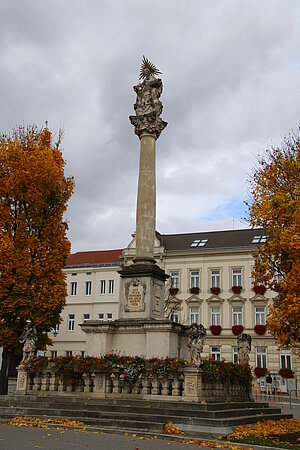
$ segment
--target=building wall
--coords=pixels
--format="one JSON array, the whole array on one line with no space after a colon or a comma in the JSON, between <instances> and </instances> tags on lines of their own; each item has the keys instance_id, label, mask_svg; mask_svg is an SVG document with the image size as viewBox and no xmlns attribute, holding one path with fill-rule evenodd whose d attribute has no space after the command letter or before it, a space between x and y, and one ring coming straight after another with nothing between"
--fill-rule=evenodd
<instances>
[{"instance_id":1,"label":"building wall","mask_svg":"<svg viewBox=\"0 0 300 450\"><path fill-rule=\"evenodd\" d=\"M166 253L157 240L155 253L157 262L169 275L173 272L179 272L179 285L177 295L169 295L170 278L166 285L166 294L165 298L168 305L168 314L175 307L179 312L179 321L187 325L191 324L190 308L199 308L199 323L203 324L207 331L207 335L204 348L204 357L213 356L230 361L234 361L234 353L237 349L237 337L232 333L233 317L233 308L242 307L242 323L245 333L250 334L252 338L252 348L250 354L250 364L254 368L258 365L257 352L266 349L265 360L263 355L260 359L266 366L271 373L276 374L281 366L281 355L283 351L277 348L272 337L268 334L260 336L255 333L255 307L265 307L267 312L275 293L268 291L263 295L256 295L253 290L251 275L254 263L251 249L225 249L217 251L197 252L180 252ZM105 315L103 320L107 320L107 313L111 313L113 320L118 318L118 309L120 278L118 272L120 265L112 265L108 267L104 265L97 267L80 267L66 268L68 291L66 306L62 314L62 319L57 336L53 338L54 345L46 350L49 356L51 351L56 350L58 355L63 355L68 351L79 354L85 350L85 333L81 331L79 324L83 322L83 314L89 314L90 319L97 320L99 312ZM220 336L213 336L210 330L211 320L211 308L220 308L220 323L222 331ZM242 291L238 296L232 292L232 269L241 269L241 279ZM220 295L211 295L211 270L220 269ZM199 294L193 296L190 292L190 283L191 271L199 271ZM130 264L135 253L134 240L124 252L124 265ZM299 365L296 355L290 352L291 367L300 383ZM75 314L74 331L68 331L69 314ZM106 280L106 294L100 294L100 280ZM108 280L114 280L114 294L108 294ZM91 295L86 295L86 284L90 280L92 284ZM77 290L76 295L71 295L71 285L77 281ZM218 348L220 352L219 356L215 353Z\"/></svg>"},{"instance_id":2,"label":"building wall","mask_svg":"<svg viewBox=\"0 0 300 450\"><path fill-rule=\"evenodd\" d=\"M89 320L99 320L99 314L103 314L103 320L114 320L118 318L119 294L119 288L120 278L117 272L121 267L118 265L104 266L95 267L80 267L66 268L67 282L68 295L66 299L66 305L61 315L62 319L56 336L52 333L53 346L47 347L47 354L50 356L52 351L57 351L57 355L65 355L67 351L72 351L73 354L79 354L85 350L85 334L81 329L80 325L84 320L84 314L89 314ZM105 293L100 293L100 280L105 281ZM74 315L74 330L70 330L70 315ZM77 283L76 288L76 295L72 295L72 283ZM113 282L113 292L109 293L108 289L111 279ZM87 290L86 282L91 282L91 295ZM111 319L107 315L112 314Z\"/></svg>"}]
</instances>

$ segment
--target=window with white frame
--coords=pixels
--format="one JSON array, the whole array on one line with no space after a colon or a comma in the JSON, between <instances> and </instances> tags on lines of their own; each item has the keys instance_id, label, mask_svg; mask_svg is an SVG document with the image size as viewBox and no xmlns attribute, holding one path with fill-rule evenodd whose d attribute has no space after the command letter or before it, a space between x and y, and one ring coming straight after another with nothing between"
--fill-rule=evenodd
<instances>
[{"instance_id":1,"label":"window with white frame","mask_svg":"<svg viewBox=\"0 0 300 450\"><path fill-rule=\"evenodd\" d=\"M112 313L107 313L106 316L107 321L112 321L113 320L113 316Z\"/></svg>"},{"instance_id":2,"label":"window with white frame","mask_svg":"<svg viewBox=\"0 0 300 450\"><path fill-rule=\"evenodd\" d=\"M195 287L199 288L199 270L191 270L190 273L190 288L194 288Z\"/></svg>"},{"instance_id":3,"label":"window with white frame","mask_svg":"<svg viewBox=\"0 0 300 450\"><path fill-rule=\"evenodd\" d=\"M170 287L173 288L179 288L179 272L177 271L171 271L170 274Z\"/></svg>"},{"instance_id":4,"label":"window with white frame","mask_svg":"<svg viewBox=\"0 0 300 450\"><path fill-rule=\"evenodd\" d=\"M90 319L90 314L88 313L84 313L83 316L83 322L85 322L85 321Z\"/></svg>"},{"instance_id":5,"label":"window with white frame","mask_svg":"<svg viewBox=\"0 0 300 450\"><path fill-rule=\"evenodd\" d=\"M211 325L220 325L221 323L221 308L219 307L212 307L210 308L211 316Z\"/></svg>"},{"instance_id":6,"label":"window with white frame","mask_svg":"<svg viewBox=\"0 0 300 450\"><path fill-rule=\"evenodd\" d=\"M220 346L212 346L210 349L210 353L211 359L218 361L222 360L221 359L221 351Z\"/></svg>"},{"instance_id":7,"label":"window with white frame","mask_svg":"<svg viewBox=\"0 0 300 450\"><path fill-rule=\"evenodd\" d=\"M242 325L243 323L243 307L241 306L235 306L233 307L232 308L232 322L233 326L238 325Z\"/></svg>"},{"instance_id":8,"label":"window with white frame","mask_svg":"<svg viewBox=\"0 0 300 450\"><path fill-rule=\"evenodd\" d=\"M179 323L179 312L177 308L172 308L170 316L170 319L172 322Z\"/></svg>"},{"instance_id":9,"label":"window with white frame","mask_svg":"<svg viewBox=\"0 0 300 450\"><path fill-rule=\"evenodd\" d=\"M56 358L57 356L57 350L51 350L50 353L51 358Z\"/></svg>"},{"instance_id":10,"label":"window with white frame","mask_svg":"<svg viewBox=\"0 0 300 450\"><path fill-rule=\"evenodd\" d=\"M242 286L242 269L240 268L233 268L232 271L232 286Z\"/></svg>"},{"instance_id":11,"label":"window with white frame","mask_svg":"<svg viewBox=\"0 0 300 450\"><path fill-rule=\"evenodd\" d=\"M199 307L190 307L190 324L196 323L199 324L200 322L200 314Z\"/></svg>"},{"instance_id":12,"label":"window with white frame","mask_svg":"<svg viewBox=\"0 0 300 450\"><path fill-rule=\"evenodd\" d=\"M106 280L100 280L100 294L103 295L105 294L106 290Z\"/></svg>"},{"instance_id":13,"label":"window with white frame","mask_svg":"<svg viewBox=\"0 0 300 450\"><path fill-rule=\"evenodd\" d=\"M76 296L77 294L77 282L71 282L70 287L71 287L70 291L70 295L72 296Z\"/></svg>"},{"instance_id":14,"label":"window with white frame","mask_svg":"<svg viewBox=\"0 0 300 450\"><path fill-rule=\"evenodd\" d=\"M92 288L92 282L90 281L86 281L85 284L85 295L87 296L91 296Z\"/></svg>"},{"instance_id":15,"label":"window with white frame","mask_svg":"<svg viewBox=\"0 0 300 450\"><path fill-rule=\"evenodd\" d=\"M214 288L220 288L220 270L218 269L211 269L210 274L211 272L211 287Z\"/></svg>"},{"instance_id":16,"label":"window with white frame","mask_svg":"<svg viewBox=\"0 0 300 450\"><path fill-rule=\"evenodd\" d=\"M74 331L75 323L75 314L69 314L68 317L68 331Z\"/></svg>"},{"instance_id":17,"label":"window with white frame","mask_svg":"<svg viewBox=\"0 0 300 450\"><path fill-rule=\"evenodd\" d=\"M263 368L267 368L267 352L266 347L257 347L256 350L256 366L259 367Z\"/></svg>"},{"instance_id":18,"label":"window with white frame","mask_svg":"<svg viewBox=\"0 0 300 450\"><path fill-rule=\"evenodd\" d=\"M104 313L99 313L98 316L98 320L103 321L104 319Z\"/></svg>"},{"instance_id":19,"label":"window with white frame","mask_svg":"<svg viewBox=\"0 0 300 450\"><path fill-rule=\"evenodd\" d=\"M108 283L108 294L113 294L114 292L114 280L109 280Z\"/></svg>"},{"instance_id":20,"label":"window with white frame","mask_svg":"<svg viewBox=\"0 0 300 450\"><path fill-rule=\"evenodd\" d=\"M291 350L285 349L281 349L280 351L280 355L281 363L280 361L281 367L281 368L286 369L292 369L292 365Z\"/></svg>"},{"instance_id":21,"label":"window with white frame","mask_svg":"<svg viewBox=\"0 0 300 450\"><path fill-rule=\"evenodd\" d=\"M233 362L234 364L238 364L239 363L238 348L239 347L235 346L233 348Z\"/></svg>"},{"instance_id":22,"label":"window with white frame","mask_svg":"<svg viewBox=\"0 0 300 450\"><path fill-rule=\"evenodd\" d=\"M265 325L266 323L266 308L261 306L257 307L255 307L255 325Z\"/></svg>"},{"instance_id":23,"label":"window with white frame","mask_svg":"<svg viewBox=\"0 0 300 450\"><path fill-rule=\"evenodd\" d=\"M69 357L72 356L72 351L70 350L66 350L65 352L65 356Z\"/></svg>"}]
</instances>

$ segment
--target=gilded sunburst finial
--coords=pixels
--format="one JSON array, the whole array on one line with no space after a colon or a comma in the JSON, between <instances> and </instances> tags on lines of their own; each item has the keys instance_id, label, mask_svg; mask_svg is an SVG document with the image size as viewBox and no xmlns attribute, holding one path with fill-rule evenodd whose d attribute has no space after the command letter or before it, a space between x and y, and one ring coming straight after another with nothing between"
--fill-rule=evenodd
<instances>
[{"instance_id":1,"label":"gilded sunburst finial","mask_svg":"<svg viewBox=\"0 0 300 450\"><path fill-rule=\"evenodd\" d=\"M156 68L156 66L152 63L143 55L143 58L140 71L139 79L145 79L149 73L154 76L162 73Z\"/></svg>"}]
</instances>

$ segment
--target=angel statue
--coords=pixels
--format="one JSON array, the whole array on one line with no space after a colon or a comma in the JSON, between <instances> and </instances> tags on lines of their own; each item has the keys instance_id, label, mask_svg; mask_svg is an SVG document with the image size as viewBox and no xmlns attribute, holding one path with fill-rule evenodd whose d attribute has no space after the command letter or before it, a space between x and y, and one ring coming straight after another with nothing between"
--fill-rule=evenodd
<instances>
[{"instance_id":1,"label":"angel statue","mask_svg":"<svg viewBox=\"0 0 300 450\"><path fill-rule=\"evenodd\" d=\"M251 337L249 334L243 333L237 337L238 349L238 353L239 363L244 365L249 363L249 354L251 350Z\"/></svg>"},{"instance_id":2,"label":"angel statue","mask_svg":"<svg viewBox=\"0 0 300 450\"><path fill-rule=\"evenodd\" d=\"M36 329L33 323L29 320L26 323L26 324L22 333L19 338L19 342L23 344L23 358L21 362L21 364L23 364L27 362L27 360L35 354L36 346L37 338L38 340Z\"/></svg>"},{"instance_id":3,"label":"angel statue","mask_svg":"<svg viewBox=\"0 0 300 450\"><path fill-rule=\"evenodd\" d=\"M202 324L198 325L197 323L192 323L189 334L189 338L188 343L187 345L190 352L191 362L192 365L194 365L199 368L199 367L201 363L201 354L203 350L204 342L204 340L206 336L206 330Z\"/></svg>"}]
</instances>

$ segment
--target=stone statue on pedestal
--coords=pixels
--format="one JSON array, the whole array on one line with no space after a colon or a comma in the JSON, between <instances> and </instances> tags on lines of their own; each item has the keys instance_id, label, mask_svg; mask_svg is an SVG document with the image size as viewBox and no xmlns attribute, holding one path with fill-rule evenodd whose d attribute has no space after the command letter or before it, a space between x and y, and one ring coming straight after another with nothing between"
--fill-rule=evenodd
<instances>
[{"instance_id":1,"label":"stone statue on pedestal","mask_svg":"<svg viewBox=\"0 0 300 450\"><path fill-rule=\"evenodd\" d=\"M135 128L135 132L140 138L143 133L147 133L155 135L156 139L160 136L161 133L168 124L160 118L163 109L163 105L159 99L162 93L162 80L155 78L155 75L161 73L147 58L143 57L140 75L140 79L144 80L133 88L137 95L136 102L134 105L136 116L130 116L130 121Z\"/></svg>"},{"instance_id":2,"label":"stone statue on pedestal","mask_svg":"<svg viewBox=\"0 0 300 450\"><path fill-rule=\"evenodd\" d=\"M187 345L190 352L191 364L194 365L199 368L200 365L202 360L201 358L201 354L203 350L204 342L204 340L206 336L206 330L202 324L198 325L197 323L193 323L190 328L188 344Z\"/></svg>"},{"instance_id":3,"label":"stone statue on pedestal","mask_svg":"<svg viewBox=\"0 0 300 450\"><path fill-rule=\"evenodd\" d=\"M243 333L237 337L238 351L239 363L242 364L248 364L249 362L249 354L251 350L251 337L249 334Z\"/></svg>"},{"instance_id":4,"label":"stone statue on pedestal","mask_svg":"<svg viewBox=\"0 0 300 450\"><path fill-rule=\"evenodd\" d=\"M36 348L36 343L38 338L35 326L33 325L31 321L27 321L27 322L21 335L19 338L19 342L23 344L23 358L21 362L21 364L25 364L30 357L34 356Z\"/></svg>"}]
</instances>

